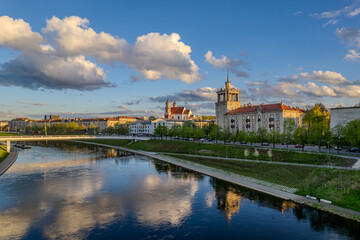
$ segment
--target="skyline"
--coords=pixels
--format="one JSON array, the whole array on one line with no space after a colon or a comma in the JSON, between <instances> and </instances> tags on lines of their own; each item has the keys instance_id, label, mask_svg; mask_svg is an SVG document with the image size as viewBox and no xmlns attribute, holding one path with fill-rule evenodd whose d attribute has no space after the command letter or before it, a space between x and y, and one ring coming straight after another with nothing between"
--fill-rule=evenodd
<instances>
[{"instance_id":1,"label":"skyline","mask_svg":"<svg viewBox=\"0 0 360 240\"><path fill-rule=\"evenodd\" d=\"M139 1L128 3L111 1L87 4L84 0L73 3L64 0L60 3L40 1L33 6L26 1L3 1L0 5L0 106L0 120L20 117L41 118L45 115L59 114L63 117L86 117L124 115L139 116L162 116L166 99L191 108L196 115L214 115L214 103L216 99L216 89L223 87L226 77L226 70L230 70L230 80L234 86L241 89L240 102L245 103L268 103L281 102L300 107L321 102L330 108L339 104L351 106L360 102L360 87L359 66L360 56L360 32L358 24L360 17L360 1L276 2L259 1L248 3L230 1L223 3L215 1L179 2L157 1L152 3Z\"/></svg>"}]
</instances>

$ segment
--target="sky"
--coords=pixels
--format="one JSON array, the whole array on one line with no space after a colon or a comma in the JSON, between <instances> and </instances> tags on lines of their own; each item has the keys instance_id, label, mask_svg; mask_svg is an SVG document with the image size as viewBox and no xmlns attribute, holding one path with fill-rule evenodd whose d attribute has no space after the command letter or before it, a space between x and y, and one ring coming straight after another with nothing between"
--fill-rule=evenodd
<instances>
[{"instance_id":1,"label":"sky","mask_svg":"<svg viewBox=\"0 0 360 240\"><path fill-rule=\"evenodd\" d=\"M9 120L16 117L27 117L40 120L44 115L59 114L64 117L152 116L162 117L166 100L175 101L181 106L190 107L195 115L215 115L216 90L224 86L227 70L233 86L240 89L240 102L254 104L283 102L291 106L303 107L321 102L329 108L339 106L353 106L360 102L360 0L305 0L203 1L174 1L117 1L104 0L100 1L0 0L0 120Z\"/></svg>"}]
</instances>

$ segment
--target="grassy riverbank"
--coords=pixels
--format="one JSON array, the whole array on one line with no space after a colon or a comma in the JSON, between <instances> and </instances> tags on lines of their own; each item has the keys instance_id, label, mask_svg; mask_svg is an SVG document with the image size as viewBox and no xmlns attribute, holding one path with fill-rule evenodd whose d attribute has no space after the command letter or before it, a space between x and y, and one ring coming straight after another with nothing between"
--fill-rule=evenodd
<instances>
[{"instance_id":1,"label":"grassy riverbank","mask_svg":"<svg viewBox=\"0 0 360 240\"><path fill-rule=\"evenodd\" d=\"M8 156L8 152L6 151L6 147L5 147L1 145L0 146L0 163Z\"/></svg>"},{"instance_id":2,"label":"grassy riverbank","mask_svg":"<svg viewBox=\"0 0 360 240\"><path fill-rule=\"evenodd\" d=\"M295 194L304 196L311 193L315 196L319 196L332 201L334 205L354 210L360 212L360 172L358 171L305 167L286 165L275 165L263 163L256 163L242 162L230 160L224 160L204 158L197 158L185 156L172 155L175 157L194 162L215 168L266 181L299 189Z\"/></svg>"},{"instance_id":3,"label":"grassy riverbank","mask_svg":"<svg viewBox=\"0 0 360 240\"><path fill-rule=\"evenodd\" d=\"M0 132L0 136L17 136L20 134L12 133L4 132Z\"/></svg>"},{"instance_id":4,"label":"grassy riverbank","mask_svg":"<svg viewBox=\"0 0 360 240\"><path fill-rule=\"evenodd\" d=\"M356 161L356 160L333 155L329 155L324 153L304 153L290 150L290 151L267 149L262 149L246 146L215 144L209 144L197 142L171 141L165 140L150 140L146 141L140 141L133 143L128 146L130 149L156 152L179 153L199 155L245 159L282 162L307 164L322 165L329 165L351 167ZM255 154L255 149L259 153ZM103 140L99 140L100 144ZM244 152L247 151L248 155ZM118 141L117 139L112 141Z\"/></svg>"}]
</instances>

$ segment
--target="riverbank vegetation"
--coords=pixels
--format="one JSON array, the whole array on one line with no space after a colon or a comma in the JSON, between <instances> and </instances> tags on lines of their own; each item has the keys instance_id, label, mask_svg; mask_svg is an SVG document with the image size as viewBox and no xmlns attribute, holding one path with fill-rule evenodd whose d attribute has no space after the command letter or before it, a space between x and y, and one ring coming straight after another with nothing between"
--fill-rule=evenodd
<instances>
[{"instance_id":1,"label":"riverbank vegetation","mask_svg":"<svg viewBox=\"0 0 360 240\"><path fill-rule=\"evenodd\" d=\"M8 156L8 152L6 151L6 147L1 145L0 146L0 163Z\"/></svg>"},{"instance_id":2,"label":"riverbank vegetation","mask_svg":"<svg viewBox=\"0 0 360 240\"><path fill-rule=\"evenodd\" d=\"M307 164L322 165L328 165L350 167L357 161L354 159L346 158L334 155L331 155L323 153L307 153L290 150L281 150L258 148L246 146L215 144L209 144L197 142L168 140L149 140L145 141L138 141L131 144L127 147L134 150L141 150L153 152L160 152L175 153L199 155L242 159L257 160L282 162ZM104 143L103 140L98 140L98 143ZM116 142L117 140L111 140Z\"/></svg>"},{"instance_id":3,"label":"riverbank vegetation","mask_svg":"<svg viewBox=\"0 0 360 240\"><path fill-rule=\"evenodd\" d=\"M242 175L277 184L299 189L295 194L304 196L310 193L314 196L329 200L335 205L360 212L360 171L317 168L297 166L287 165L280 165L260 163L243 162L232 160L224 160L194 157L174 155L171 156L207 166Z\"/></svg>"},{"instance_id":4,"label":"riverbank vegetation","mask_svg":"<svg viewBox=\"0 0 360 240\"><path fill-rule=\"evenodd\" d=\"M0 131L0 136L17 136L20 134L15 133L1 132Z\"/></svg>"}]
</instances>

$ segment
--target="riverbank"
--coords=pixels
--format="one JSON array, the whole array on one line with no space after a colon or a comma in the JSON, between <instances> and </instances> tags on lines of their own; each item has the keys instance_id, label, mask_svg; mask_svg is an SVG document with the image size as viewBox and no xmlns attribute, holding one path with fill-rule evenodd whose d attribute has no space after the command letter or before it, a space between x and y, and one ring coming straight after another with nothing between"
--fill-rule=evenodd
<instances>
[{"instance_id":1,"label":"riverbank","mask_svg":"<svg viewBox=\"0 0 360 240\"><path fill-rule=\"evenodd\" d=\"M16 160L18 156L18 152L16 151L11 151L7 156L1 163L0 161L0 176L6 172L12 165Z\"/></svg>"},{"instance_id":2,"label":"riverbank","mask_svg":"<svg viewBox=\"0 0 360 240\"><path fill-rule=\"evenodd\" d=\"M273 182L261 180L259 182L258 178L247 177L237 173L233 172L228 169L217 168L214 166L209 166L201 164L197 161L191 161L179 158L178 156L169 156L141 150L137 150L131 149L132 143L126 147L122 146L116 146L98 143L87 142L84 144L91 144L105 147L109 147L147 156L170 163L192 170L217 178L242 186L261 192L286 200L289 200L316 208L360 222L360 212L334 205L316 201L293 193L293 188L286 186L285 181L280 184ZM281 173L288 178L294 175L292 171ZM75 142L84 143L84 141L72 141ZM264 172L258 172L260 176ZM279 174L282 171L279 168ZM259 164L257 163L248 163L251 164ZM265 168L266 171L269 164ZM306 171L302 171L302 173L306 173ZM351 171L357 173L359 171ZM297 166L291 166L294 167L300 168ZM294 182L302 179L300 178ZM299 190L296 188L295 192Z\"/></svg>"}]
</instances>

